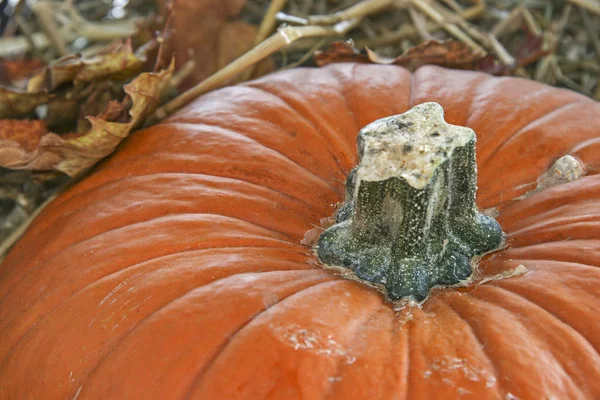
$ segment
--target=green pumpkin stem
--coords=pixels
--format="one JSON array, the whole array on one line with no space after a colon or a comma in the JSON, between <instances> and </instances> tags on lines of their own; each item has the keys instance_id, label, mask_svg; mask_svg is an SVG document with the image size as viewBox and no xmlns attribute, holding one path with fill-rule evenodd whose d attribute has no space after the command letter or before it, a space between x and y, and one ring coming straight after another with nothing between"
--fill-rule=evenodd
<instances>
[{"instance_id":1,"label":"green pumpkin stem","mask_svg":"<svg viewBox=\"0 0 600 400\"><path fill-rule=\"evenodd\" d=\"M438 103L423 103L403 114L378 120L361 129L358 138L359 165L352 171L347 180L346 201L338 211L335 224L324 232L319 239L317 253L323 263L334 266L350 268L359 279L384 287L389 300L411 299L418 301L424 300L433 286L453 286L473 274L472 261L474 257L496 249L503 243L503 232L495 220L478 212L475 204L476 188L475 133L469 128L450 125L443 120L443 108Z\"/></svg>"}]
</instances>

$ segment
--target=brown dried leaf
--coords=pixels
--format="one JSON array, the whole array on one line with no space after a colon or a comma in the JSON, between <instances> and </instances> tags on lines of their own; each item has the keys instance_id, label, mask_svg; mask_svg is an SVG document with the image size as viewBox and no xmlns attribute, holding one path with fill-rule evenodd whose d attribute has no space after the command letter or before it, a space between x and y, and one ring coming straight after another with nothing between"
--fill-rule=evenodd
<instances>
[{"instance_id":1,"label":"brown dried leaf","mask_svg":"<svg viewBox=\"0 0 600 400\"><path fill-rule=\"evenodd\" d=\"M168 0L159 0L162 10L164 14L172 3L172 10L170 26L172 30L169 40L169 49L174 55L177 65L181 66L190 60L194 60L195 66L194 71L181 82L180 89L188 89L209 76L252 48L257 30L255 26L239 20L240 12L246 0L179 0L172 2ZM259 73L266 73L273 70L273 65L270 59L260 64Z\"/></svg>"},{"instance_id":2,"label":"brown dried leaf","mask_svg":"<svg viewBox=\"0 0 600 400\"><path fill-rule=\"evenodd\" d=\"M0 84L8 87L25 89L29 79L45 66L45 63L41 60L33 59L35 60L0 60Z\"/></svg>"},{"instance_id":3,"label":"brown dried leaf","mask_svg":"<svg viewBox=\"0 0 600 400\"><path fill-rule=\"evenodd\" d=\"M31 113L36 107L49 101L52 96L46 93L30 93L13 90L6 88L0 87L0 119L7 118L16 118L25 117Z\"/></svg>"},{"instance_id":4,"label":"brown dried leaf","mask_svg":"<svg viewBox=\"0 0 600 400\"><path fill-rule=\"evenodd\" d=\"M126 98L121 103L109 102L105 110L96 117L87 117L91 124L90 130L84 134L59 135L47 132L46 126L40 121L0 121L0 166L16 169L47 170L55 169L72 176L77 176L91 167L100 160L113 152L117 145L155 109L162 94L168 86L173 70L173 62L169 68L156 73L142 73L129 84L125 86ZM125 109L128 109L128 118L123 118Z\"/></svg>"},{"instance_id":5,"label":"brown dried leaf","mask_svg":"<svg viewBox=\"0 0 600 400\"><path fill-rule=\"evenodd\" d=\"M84 58L78 54L69 55L61 58L48 65L45 69L30 80L28 86L28 92L54 91L60 86L66 83L80 84L108 78L119 80L128 78L140 72L146 60L145 52L149 51L149 47L144 47L139 51L133 52L130 41L122 42L117 41L92 58Z\"/></svg>"},{"instance_id":6,"label":"brown dried leaf","mask_svg":"<svg viewBox=\"0 0 600 400\"><path fill-rule=\"evenodd\" d=\"M371 50L366 48L360 52L347 43L343 42L335 42L328 50L315 53L315 61L320 67L331 63L344 62L353 62L395 65L404 67L412 71L423 65L435 65L459 69L474 69L477 64L483 59L485 55L475 51L462 42L454 41L446 41L442 42L430 40L411 48L396 58L381 57Z\"/></svg>"}]
</instances>

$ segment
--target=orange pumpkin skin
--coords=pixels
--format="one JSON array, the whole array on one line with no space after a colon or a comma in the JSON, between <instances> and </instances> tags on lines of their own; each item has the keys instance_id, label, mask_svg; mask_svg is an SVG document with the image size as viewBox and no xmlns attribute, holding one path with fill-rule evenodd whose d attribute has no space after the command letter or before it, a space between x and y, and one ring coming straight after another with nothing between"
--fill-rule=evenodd
<instances>
[{"instance_id":1,"label":"orange pumpkin skin","mask_svg":"<svg viewBox=\"0 0 600 400\"><path fill-rule=\"evenodd\" d=\"M293 70L208 94L162 124L134 134L111 159L45 209L0 267L0 399L499 399L600 399L600 177L600 108L598 103L571 92L515 78L494 78L484 74L423 67L413 74L393 66L340 64L321 69ZM377 291L320 268L310 248L300 243L305 233L334 211L343 194L344 177L356 162L355 136L360 128L378 118L400 113L427 100L443 105L448 123L472 127L478 134L478 206L500 208L499 221L508 236L508 247L485 258L479 268L491 276L524 264L529 273L468 288L435 290L423 307L395 310ZM535 188L536 180L559 157L567 153L579 158L587 170L586 177L536 193L524 200L512 200Z\"/></svg>"}]
</instances>

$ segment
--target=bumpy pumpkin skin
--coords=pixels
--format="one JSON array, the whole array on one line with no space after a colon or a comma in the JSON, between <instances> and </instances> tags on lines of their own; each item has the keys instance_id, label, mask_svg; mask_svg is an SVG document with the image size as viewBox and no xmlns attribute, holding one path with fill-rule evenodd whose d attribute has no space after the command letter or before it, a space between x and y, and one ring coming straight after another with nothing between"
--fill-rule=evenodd
<instances>
[{"instance_id":1,"label":"bumpy pumpkin skin","mask_svg":"<svg viewBox=\"0 0 600 400\"><path fill-rule=\"evenodd\" d=\"M599 399L600 395L600 177L600 105L577 94L518 79L425 67L412 74L393 66L340 64L322 69L293 70L206 95L164 123L134 134L107 163L46 208L0 267L0 399L450 399ZM342 195L345 176L356 162L355 136L360 128L378 118L400 113L427 100L443 105L448 123L472 127L478 133L479 207L499 207L499 221L508 236L509 247L485 258L479 267L490 276L524 264L529 273L468 288L436 290L422 307L395 311L379 292L318 267L311 249L300 243L305 233L333 212ZM579 158L586 167L587 176L537 193L522 201L512 200L535 188L537 178L559 157L567 153Z\"/></svg>"}]
</instances>

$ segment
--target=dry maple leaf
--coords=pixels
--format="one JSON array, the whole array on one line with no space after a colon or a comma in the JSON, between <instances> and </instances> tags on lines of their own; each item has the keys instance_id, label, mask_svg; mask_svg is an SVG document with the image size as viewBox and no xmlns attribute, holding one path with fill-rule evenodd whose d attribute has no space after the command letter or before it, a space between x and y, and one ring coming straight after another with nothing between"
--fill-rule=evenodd
<instances>
[{"instance_id":1,"label":"dry maple leaf","mask_svg":"<svg viewBox=\"0 0 600 400\"><path fill-rule=\"evenodd\" d=\"M41 121L0 120L0 166L16 169L47 170L56 169L70 176L77 176L91 167L100 160L113 152L117 145L155 109L171 78L174 64L172 62L169 68L156 73L142 73L125 87L126 98L121 102L109 102L105 110L96 117L87 117L92 126L85 134L58 135L47 131L45 124ZM128 118L124 118L126 108L128 111Z\"/></svg>"},{"instance_id":2,"label":"dry maple leaf","mask_svg":"<svg viewBox=\"0 0 600 400\"><path fill-rule=\"evenodd\" d=\"M174 56L178 66L182 66L190 60L194 62L193 72L182 81L180 88L184 90L195 85L240 56L253 47L257 30L254 26L238 19L246 0L161 0L159 3L163 14L171 12L169 43L168 47ZM272 71L273 67L272 61L268 59L260 64L256 76Z\"/></svg>"},{"instance_id":3,"label":"dry maple leaf","mask_svg":"<svg viewBox=\"0 0 600 400\"><path fill-rule=\"evenodd\" d=\"M24 89L29 79L45 66L45 63L41 60L34 59L32 60L4 60L0 59L0 84L9 87Z\"/></svg>"},{"instance_id":4,"label":"dry maple leaf","mask_svg":"<svg viewBox=\"0 0 600 400\"><path fill-rule=\"evenodd\" d=\"M396 65L404 67L412 71L423 65L437 65L451 68L462 69L474 69L477 64L485 57L485 55L472 49L462 42L454 41L445 41L441 42L433 40L429 40L411 48L402 54L395 58L389 58L380 56L368 48L358 51L349 44L345 42L334 42L328 50L315 53L315 61L318 66L322 66L333 63L344 62L355 62Z\"/></svg>"},{"instance_id":5,"label":"dry maple leaf","mask_svg":"<svg viewBox=\"0 0 600 400\"><path fill-rule=\"evenodd\" d=\"M65 83L72 83L77 84L88 83L96 80L109 78L118 80L130 77L140 72L146 61L146 53L157 43L152 41L147 45L141 47L134 52L132 48L130 40L123 42L118 41L108 46L93 57L85 58L79 54L68 55L57 60L48 65L43 71L31 78L28 84L28 91L33 93L44 91L52 92Z\"/></svg>"},{"instance_id":6,"label":"dry maple leaf","mask_svg":"<svg viewBox=\"0 0 600 400\"><path fill-rule=\"evenodd\" d=\"M25 117L34 111L36 107L49 101L52 96L46 93L29 93L7 88L0 87L0 119L7 118L18 118Z\"/></svg>"}]
</instances>

